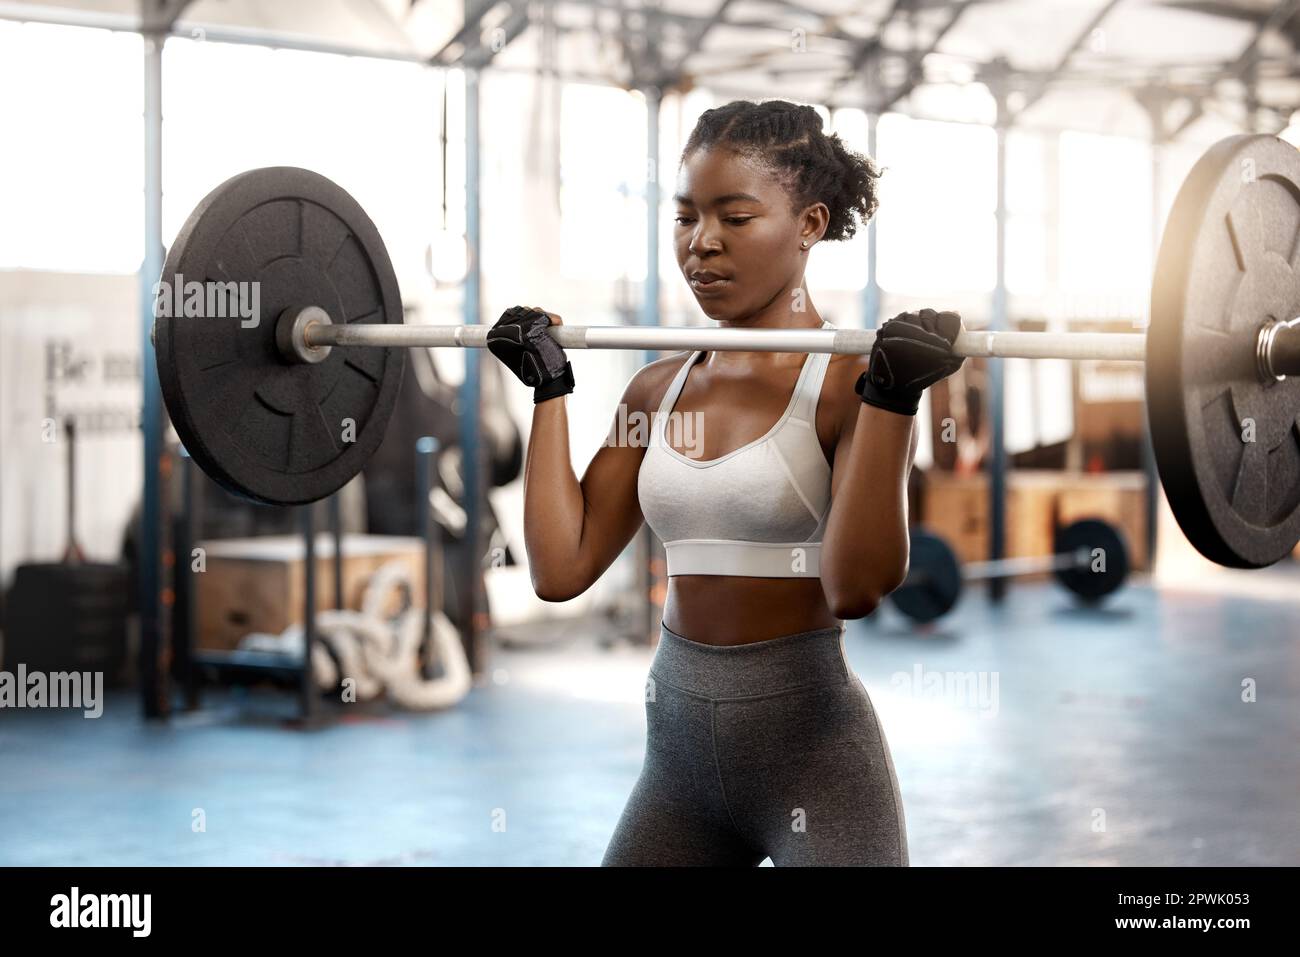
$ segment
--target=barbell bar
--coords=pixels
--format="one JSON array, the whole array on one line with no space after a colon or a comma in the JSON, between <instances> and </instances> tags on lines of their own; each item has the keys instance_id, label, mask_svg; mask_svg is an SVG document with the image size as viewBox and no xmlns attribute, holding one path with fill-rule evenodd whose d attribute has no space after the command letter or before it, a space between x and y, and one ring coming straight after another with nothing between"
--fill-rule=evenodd
<instances>
[{"instance_id":1,"label":"barbell bar","mask_svg":"<svg viewBox=\"0 0 1300 957\"><path fill-rule=\"evenodd\" d=\"M962 567L963 580L969 582L985 582L998 579L1009 580L1030 575L1086 567L1091 559L1091 553L1087 548L1045 556L1022 556L968 563Z\"/></svg>"},{"instance_id":2,"label":"barbell bar","mask_svg":"<svg viewBox=\"0 0 1300 957\"><path fill-rule=\"evenodd\" d=\"M1120 588L1128 577L1130 566L1127 544L1118 529L1102 519L1082 519L1057 531L1052 555L1024 556L961 564L953 548L939 535L921 528L913 528L910 533L910 567L904 583L889 596L891 604L911 620L924 623L942 617L955 607L966 584L1010 579L1051 572L1061 584L1086 604L1094 604Z\"/></svg>"},{"instance_id":3,"label":"barbell bar","mask_svg":"<svg viewBox=\"0 0 1300 957\"><path fill-rule=\"evenodd\" d=\"M354 199L333 182L307 170L279 166L238 174L205 197L176 236L160 278L154 345L163 398L182 441L198 465L233 493L269 504L300 504L328 496L360 472L381 441L396 400L406 346L483 348L489 326L405 326L395 273L375 226ZM955 346L962 356L1145 361L1148 420L1161 482L1180 527L1201 553L1225 566L1258 567L1274 563L1300 543L1300 319L1300 152L1274 136L1250 135L1225 138L1197 161L1174 202L1157 257L1147 334L965 331ZM867 330L564 326L549 331L566 348L867 353L876 333ZM230 315L212 304L163 309L188 276L207 287L252 288L257 309Z\"/></svg>"},{"instance_id":4,"label":"barbell bar","mask_svg":"<svg viewBox=\"0 0 1300 957\"><path fill-rule=\"evenodd\" d=\"M548 330L554 340L567 349L687 351L742 351L860 355L870 353L876 330L848 329L747 329L672 327L614 327L563 325ZM968 357L1088 359L1123 361L1144 361L1146 336L1138 333L1064 333L964 331L953 346L956 353ZM440 347L485 348L489 325L434 326L333 325L319 320L293 328L295 310L277 320L290 323L290 341L285 355L292 360L305 361L303 354L335 347ZM1300 374L1300 354L1293 342L1299 334L1271 337L1266 353L1287 374Z\"/></svg>"}]
</instances>

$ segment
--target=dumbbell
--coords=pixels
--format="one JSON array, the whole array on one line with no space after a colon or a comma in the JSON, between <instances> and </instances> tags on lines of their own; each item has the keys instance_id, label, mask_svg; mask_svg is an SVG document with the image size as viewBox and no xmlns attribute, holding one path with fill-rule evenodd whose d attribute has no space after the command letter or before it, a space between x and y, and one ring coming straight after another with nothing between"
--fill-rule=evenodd
<instances>
[{"instance_id":1,"label":"dumbbell","mask_svg":"<svg viewBox=\"0 0 1300 957\"><path fill-rule=\"evenodd\" d=\"M1018 557L961 565L952 547L939 535L917 528L910 532L911 557L909 574L903 584L889 596L895 608L914 621L929 622L946 615L957 603L966 583L1005 579L1049 572L1084 604L1095 604L1121 587L1129 574L1128 549L1120 530L1100 519L1086 519L1072 523L1056 532L1053 555Z\"/></svg>"}]
</instances>

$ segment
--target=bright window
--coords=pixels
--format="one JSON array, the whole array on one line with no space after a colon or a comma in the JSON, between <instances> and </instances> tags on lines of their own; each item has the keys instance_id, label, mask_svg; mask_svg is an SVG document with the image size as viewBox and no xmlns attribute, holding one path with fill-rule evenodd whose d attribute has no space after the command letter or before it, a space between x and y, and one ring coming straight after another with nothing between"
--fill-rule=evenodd
<instances>
[{"instance_id":1,"label":"bright window","mask_svg":"<svg viewBox=\"0 0 1300 957\"><path fill-rule=\"evenodd\" d=\"M143 213L142 42L137 34L0 21L0 119L5 145L0 160L0 267L99 273L131 273L138 270L143 254Z\"/></svg>"},{"instance_id":2,"label":"bright window","mask_svg":"<svg viewBox=\"0 0 1300 957\"><path fill-rule=\"evenodd\" d=\"M207 192L237 172L260 166L285 165L305 167L329 177L353 195L377 225L403 284L427 278L425 252L442 221L438 118L441 110L441 75L417 64L172 38L164 50L164 242L169 242L194 206ZM458 185L449 178L448 188L460 209ZM464 154L459 140L449 146L449 154Z\"/></svg>"},{"instance_id":3,"label":"bright window","mask_svg":"<svg viewBox=\"0 0 1300 957\"><path fill-rule=\"evenodd\" d=\"M877 131L879 161L883 168L878 229L878 278L883 289L893 292L936 296L992 290L995 272L996 139L993 130L977 126L910 119L890 113L879 120Z\"/></svg>"},{"instance_id":4,"label":"bright window","mask_svg":"<svg viewBox=\"0 0 1300 957\"><path fill-rule=\"evenodd\" d=\"M1009 292L1029 295L1042 295L1047 288L1047 254L1050 241L1047 218L1048 151L1041 135L1011 130L1007 137L1006 202L1007 206L1006 263L1006 281Z\"/></svg>"},{"instance_id":5,"label":"bright window","mask_svg":"<svg viewBox=\"0 0 1300 957\"><path fill-rule=\"evenodd\" d=\"M433 71L412 64L171 38L163 56L163 240L169 243L190 211L207 192L235 173L263 165L297 165L321 172L351 192L376 221L400 275L424 275L424 253L441 218L437 133L440 95ZM143 246L143 49L139 35L90 29L0 22L0 89L23 93L0 97L0 127L13 147L0 153L0 201L5 227L0 233L0 267L129 273L139 269ZM460 183L449 182L453 211L459 213Z\"/></svg>"},{"instance_id":6,"label":"bright window","mask_svg":"<svg viewBox=\"0 0 1300 957\"><path fill-rule=\"evenodd\" d=\"M611 281L621 279L643 281L646 274L645 186L647 177L646 138L646 107L642 95L611 88L569 83L563 88L561 116L561 273L564 278Z\"/></svg>"},{"instance_id":7,"label":"bright window","mask_svg":"<svg viewBox=\"0 0 1300 957\"><path fill-rule=\"evenodd\" d=\"M1149 145L1137 140L1066 131L1060 137L1060 286L1070 314L1101 314L1137 319L1150 284L1152 249L1151 208L1151 162ZM1135 317L1122 315L1136 311Z\"/></svg>"}]
</instances>

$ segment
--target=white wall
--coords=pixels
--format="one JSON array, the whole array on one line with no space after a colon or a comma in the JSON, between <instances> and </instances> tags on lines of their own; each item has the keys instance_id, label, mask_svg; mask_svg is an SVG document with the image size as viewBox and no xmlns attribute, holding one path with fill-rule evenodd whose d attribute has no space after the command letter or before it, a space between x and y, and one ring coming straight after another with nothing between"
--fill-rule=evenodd
<instances>
[{"instance_id":1,"label":"white wall","mask_svg":"<svg viewBox=\"0 0 1300 957\"><path fill-rule=\"evenodd\" d=\"M111 560L117 555L126 520L142 489L142 447L138 426L140 397L137 289L135 276L61 274L31 271L0 271L0 578L7 586L15 564L60 559L66 540L66 446L61 428L48 428L44 420L77 412L80 432L77 438L78 540L90 559Z\"/></svg>"}]
</instances>

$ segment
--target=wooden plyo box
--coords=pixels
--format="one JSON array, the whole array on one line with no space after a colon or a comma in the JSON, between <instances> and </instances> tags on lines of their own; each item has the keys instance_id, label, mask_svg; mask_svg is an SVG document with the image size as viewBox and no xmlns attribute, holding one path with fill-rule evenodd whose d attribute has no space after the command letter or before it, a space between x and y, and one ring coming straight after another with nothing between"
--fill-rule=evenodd
<instances>
[{"instance_id":1,"label":"wooden plyo box","mask_svg":"<svg viewBox=\"0 0 1300 957\"><path fill-rule=\"evenodd\" d=\"M244 636L253 632L277 634L302 621L306 582L303 538L299 535L202 541L207 569L193 576L196 588L196 647L215 650L233 650ZM424 542L416 537L345 535L343 539L343 607L358 610L372 574L391 561L405 566L412 585L411 603L427 608L424 586ZM316 539L316 606L319 611L336 607L333 585L333 537L322 533ZM395 612L399 606L398 595L391 600Z\"/></svg>"},{"instance_id":2,"label":"wooden plyo box","mask_svg":"<svg viewBox=\"0 0 1300 957\"><path fill-rule=\"evenodd\" d=\"M1084 518L1101 518L1120 528L1127 542L1132 569L1148 569L1150 560L1146 553L1145 476L1139 472L1074 473L1051 470L1014 470L1007 474L1006 557L1051 555L1053 547L1053 520L1065 525ZM931 470L926 476L923 524L949 541L962 562L983 561L989 556L989 484L986 474L960 476Z\"/></svg>"}]
</instances>

